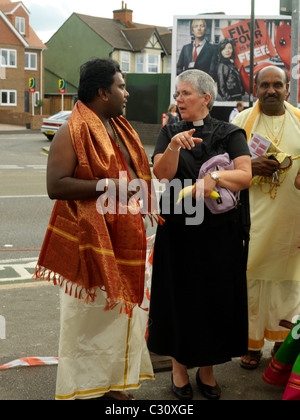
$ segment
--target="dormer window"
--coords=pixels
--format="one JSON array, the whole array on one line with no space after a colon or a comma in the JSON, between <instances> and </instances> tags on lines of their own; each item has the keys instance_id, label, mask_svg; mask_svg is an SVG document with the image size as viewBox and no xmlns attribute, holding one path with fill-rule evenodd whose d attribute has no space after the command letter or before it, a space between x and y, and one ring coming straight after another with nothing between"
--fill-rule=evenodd
<instances>
[{"instance_id":1,"label":"dormer window","mask_svg":"<svg viewBox=\"0 0 300 420\"><path fill-rule=\"evenodd\" d=\"M21 33L19 34L26 35L25 26L25 18L23 17L16 17L16 29Z\"/></svg>"}]
</instances>

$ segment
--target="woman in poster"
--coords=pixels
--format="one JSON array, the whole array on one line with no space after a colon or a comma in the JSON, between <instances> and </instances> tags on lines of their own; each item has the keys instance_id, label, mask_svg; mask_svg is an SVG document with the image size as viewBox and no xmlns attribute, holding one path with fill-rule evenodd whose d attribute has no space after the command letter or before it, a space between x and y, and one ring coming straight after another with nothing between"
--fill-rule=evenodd
<instances>
[{"instance_id":1,"label":"woman in poster","mask_svg":"<svg viewBox=\"0 0 300 420\"><path fill-rule=\"evenodd\" d=\"M241 101L243 96L245 92L240 74L234 63L235 55L233 41L229 39L225 39L219 43L219 61L217 73L218 92L222 100L227 101L235 101L233 102Z\"/></svg>"}]
</instances>

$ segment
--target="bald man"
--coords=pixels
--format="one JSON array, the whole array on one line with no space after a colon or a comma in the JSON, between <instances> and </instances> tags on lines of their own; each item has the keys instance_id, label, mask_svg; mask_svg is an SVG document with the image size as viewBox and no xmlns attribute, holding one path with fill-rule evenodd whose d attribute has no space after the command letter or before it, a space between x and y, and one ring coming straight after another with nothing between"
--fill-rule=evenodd
<instances>
[{"instance_id":1,"label":"bald man","mask_svg":"<svg viewBox=\"0 0 300 420\"><path fill-rule=\"evenodd\" d=\"M273 353L276 352L289 333L279 326L280 321L284 319L292 322L294 317L300 313L300 192L295 189L295 179L298 173L300 160L294 160L291 168L287 172L280 171L280 165L278 161L262 156L256 159L252 159L253 184L250 189L251 231L248 266L249 324L249 352L241 361L241 366L247 369L254 369L258 367L261 357L265 339L275 342ZM246 130L249 142L256 132L272 140L274 146L293 157L298 157L300 153L300 111L286 102L289 87L287 74L278 67L269 66L258 73L256 77L255 87L258 99L254 107L241 113L234 119L233 123Z\"/></svg>"}]
</instances>

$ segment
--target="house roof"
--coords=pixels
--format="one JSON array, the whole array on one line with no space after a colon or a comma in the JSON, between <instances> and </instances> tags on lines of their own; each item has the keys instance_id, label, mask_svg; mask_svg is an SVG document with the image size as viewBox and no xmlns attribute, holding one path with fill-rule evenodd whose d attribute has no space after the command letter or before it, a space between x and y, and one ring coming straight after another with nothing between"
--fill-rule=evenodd
<instances>
[{"instance_id":1,"label":"house roof","mask_svg":"<svg viewBox=\"0 0 300 420\"><path fill-rule=\"evenodd\" d=\"M47 48L45 44L42 42L33 29L29 25L29 34L26 38L26 40L28 43L30 48L45 49Z\"/></svg>"},{"instance_id":2,"label":"house roof","mask_svg":"<svg viewBox=\"0 0 300 420\"><path fill-rule=\"evenodd\" d=\"M38 37L34 30L33 30L29 24L29 32L26 37L23 37L18 31L11 23L7 16L13 14L21 6L29 16L30 13L22 2L12 2L9 0L0 0L0 16L10 28L26 48L46 49L46 47L42 41ZM5 39L1 38L0 42L5 42Z\"/></svg>"},{"instance_id":3,"label":"house roof","mask_svg":"<svg viewBox=\"0 0 300 420\"><path fill-rule=\"evenodd\" d=\"M125 36L133 47L134 51L140 51L144 49L149 40L153 33L157 33L156 34L159 39L159 35L155 27L147 27L143 28L127 28L123 30L123 32ZM162 45L162 46L164 50L164 45Z\"/></svg>"},{"instance_id":4,"label":"house roof","mask_svg":"<svg viewBox=\"0 0 300 420\"><path fill-rule=\"evenodd\" d=\"M108 43L113 47L117 49L127 50L131 50L131 47L129 43L125 38L122 33L124 26L120 21L110 19L91 16L75 13L76 17L77 16Z\"/></svg>"},{"instance_id":5,"label":"house roof","mask_svg":"<svg viewBox=\"0 0 300 420\"><path fill-rule=\"evenodd\" d=\"M12 14L20 7L21 7L25 10L28 15L30 15L30 13L29 11L23 3L24 2L18 1L20 2L12 2L9 0L0 0L0 9L6 14Z\"/></svg>"},{"instance_id":6,"label":"house roof","mask_svg":"<svg viewBox=\"0 0 300 420\"><path fill-rule=\"evenodd\" d=\"M162 48L167 54L171 54L171 49L167 48L160 36L159 31L165 32L165 41L168 35L171 41L171 32L166 28L152 26L132 23L130 27L127 26L119 20L114 19L102 18L91 16L75 13L79 18L115 49L137 52L142 51L145 47L151 36L155 32L161 44Z\"/></svg>"}]
</instances>

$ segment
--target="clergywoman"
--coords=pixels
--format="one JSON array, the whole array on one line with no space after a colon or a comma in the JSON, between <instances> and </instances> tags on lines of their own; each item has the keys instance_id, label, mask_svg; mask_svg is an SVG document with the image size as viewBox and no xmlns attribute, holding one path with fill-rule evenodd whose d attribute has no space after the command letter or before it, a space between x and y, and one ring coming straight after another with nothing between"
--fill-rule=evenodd
<instances>
[{"instance_id":1,"label":"clergywoman","mask_svg":"<svg viewBox=\"0 0 300 420\"><path fill-rule=\"evenodd\" d=\"M175 210L169 214L162 214L166 221L164 225L158 228L155 246L151 297L148 346L151 351L157 354L171 356L173 364L171 381L173 391L179 399L193 399L193 390L189 381L187 367L198 367L196 378L197 383L204 396L209 399L220 399L221 391L214 377L213 366L227 362L246 353L248 342L248 326L246 268L243 258L243 238L239 212L236 208L224 214L213 215L205 206L204 222L196 226L186 225L186 214L176 214ZM193 69L180 74L177 78L177 90L175 96L179 110L183 120L178 124L163 127L159 135L153 157L155 174L158 179L170 182L175 179L196 181L202 165L211 158L227 152L234 163L234 170L218 171L207 174L204 178L204 194L207 198L217 185L235 192L249 188L252 176L250 155L244 131L230 124L213 119L210 115L216 96L215 81L206 73ZM175 208L176 197L170 196L170 210Z\"/></svg>"}]
</instances>

